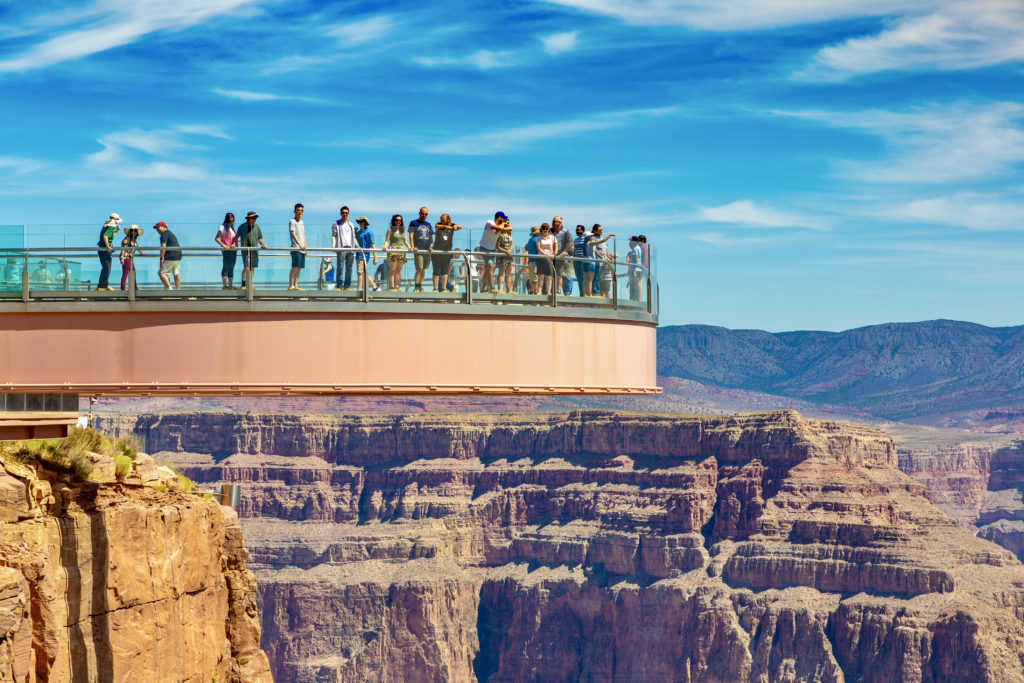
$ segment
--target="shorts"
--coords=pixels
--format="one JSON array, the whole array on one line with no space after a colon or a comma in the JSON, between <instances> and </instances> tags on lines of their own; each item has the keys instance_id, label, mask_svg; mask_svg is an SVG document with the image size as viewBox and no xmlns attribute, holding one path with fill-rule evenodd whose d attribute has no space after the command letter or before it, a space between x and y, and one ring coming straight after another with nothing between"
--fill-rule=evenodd
<instances>
[{"instance_id":1,"label":"shorts","mask_svg":"<svg viewBox=\"0 0 1024 683\"><path fill-rule=\"evenodd\" d=\"M414 255L414 264L416 270L425 270L430 263L430 253L423 251L417 251Z\"/></svg>"},{"instance_id":2,"label":"shorts","mask_svg":"<svg viewBox=\"0 0 1024 683\"><path fill-rule=\"evenodd\" d=\"M259 259L259 255L258 251L244 251L242 254L243 267L252 269L258 267Z\"/></svg>"},{"instance_id":3,"label":"shorts","mask_svg":"<svg viewBox=\"0 0 1024 683\"><path fill-rule=\"evenodd\" d=\"M305 267L306 254L301 251L291 251L291 267L294 268L301 269Z\"/></svg>"},{"instance_id":4,"label":"shorts","mask_svg":"<svg viewBox=\"0 0 1024 683\"><path fill-rule=\"evenodd\" d=\"M574 274L574 269L571 262L564 258L558 258L554 260L556 272L561 276L566 277L572 277Z\"/></svg>"},{"instance_id":5,"label":"shorts","mask_svg":"<svg viewBox=\"0 0 1024 683\"><path fill-rule=\"evenodd\" d=\"M495 257L495 250L486 248L487 247L477 246L477 251L482 253L481 260L486 265L494 263Z\"/></svg>"},{"instance_id":6,"label":"shorts","mask_svg":"<svg viewBox=\"0 0 1024 683\"><path fill-rule=\"evenodd\" d=\"M552 275L552 267L550 262L542 258L537 260L536 265L537 272L539 276L548 276Z\"/></svg>"},{"instance_id":7,"label":"shorts","mask_svg":"<svg viewBox=\"0 0 1024 683\"><path fill-rule=\"evenodd\" d=\"M397 263L404 264L407 260L407 252L403 251L399 251L397 252L389 252L387 260L391 263Z\"/></svg>"},{"instance_id":8,"label":"shorts","mask_svg":"<svg viewBox=\"0 0 1024 683\"><path fill-rule=\"evenodd\" d=\"M447 274L449 272L451 263L453 256L446 254L435 254L431 256L432 272L433 276L439 276Z\"/></svg>"},{"instance_id":9,"label":"shorts","mask_svg":"<svg viewBox=\"0 0 1024 683\"><path fill-rule=\"evenodd\" d=\"M180 275L180 260L164 260L159 269L159 274L167 274Z\"/></svg>"},{"instance_id":10,"label":"shorts","mask_svg":"<svg viewBox=\"0 0 1024 683\"><path fill-rule=\"evenodd\" d=\"M496 259L497 267L499 269L503 269L508 266L512 265L512 256L504 254L499 254Z\"/></svg>"}]
</instances>

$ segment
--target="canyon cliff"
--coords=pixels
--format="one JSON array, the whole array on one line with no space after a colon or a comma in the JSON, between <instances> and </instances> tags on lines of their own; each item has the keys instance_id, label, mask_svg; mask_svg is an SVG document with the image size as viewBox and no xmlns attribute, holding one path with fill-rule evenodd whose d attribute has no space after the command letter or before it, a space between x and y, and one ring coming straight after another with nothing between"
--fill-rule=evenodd
<instances>
[{"instance_id":1,"label":"canyon cliff","mask_svg":"<svg viewBox=\"0 0 1024 683\"><path fill-rule=\"evenodd\" d=\"M576 411L564 414L325 416L189 413L103 419L106 431L132 431L199 482L244 484L240 514L262 598L263 645L278 681L417 680L939 681L950 680L1024 680L1024 568L1011 552L966 532L928 500L925 486L899 471L894 441L872 428L802 418L793 411L714 417Z\"/></svg>"},{"instance_id":2,"label":"canyon cliff","mask_svg":"<svg viewBox=\"0 0 1024 683\"><path fill-rule=\"evenodd\" d=\"M107 481L86 480L33 463L5 458L0 466L0 681L29 683L37 681L195 683L271 683L268 658L260 649L256 589L235 511L195 494L171 491L157 482L157 487L113 481L113 461ZM141 453L136 462L147 461L155 479L157 467Z\"/></svg>"}]
</instances>

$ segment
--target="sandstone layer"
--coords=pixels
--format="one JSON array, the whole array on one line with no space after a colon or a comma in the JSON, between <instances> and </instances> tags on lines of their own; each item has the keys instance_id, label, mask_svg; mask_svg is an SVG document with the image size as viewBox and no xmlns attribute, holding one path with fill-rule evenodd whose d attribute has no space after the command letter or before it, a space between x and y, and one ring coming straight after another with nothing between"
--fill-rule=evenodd
<instances>
[{"instance_id":1,"label":"sandstone layer","mask_svg":"<svg viewBox=\"0 0 1024 683\"><path fill-rule=\"evenodd\" d=\"M138 484L87 481L12 459L0 464L0 681L206 683L212 681L244 683L272 681L267 657L260 649L256 590L236 512L196 495L144 487L138 468L127 478ZM142 453L137 461L152 464Z\"/></svg>"},{"instance_id":2,"label":"sandstone layer","mask_svg":"<svg viewBox=\"0 0 1024 683\"><path fill-rule=\"evenodd\" d=\"M899 471L895 443L881 432L861 426L805 419L791 411L723 417L579 412L535 415L303 416L192 413L133 417L103 424L106 431L131 430L198 481L243 483L240 513L262 597L263 644L279 681L417 680L863 681L1024 680L1024 567L1009 551L966 532L928 500L925 486Z\"/></svg>"}]
</instances>

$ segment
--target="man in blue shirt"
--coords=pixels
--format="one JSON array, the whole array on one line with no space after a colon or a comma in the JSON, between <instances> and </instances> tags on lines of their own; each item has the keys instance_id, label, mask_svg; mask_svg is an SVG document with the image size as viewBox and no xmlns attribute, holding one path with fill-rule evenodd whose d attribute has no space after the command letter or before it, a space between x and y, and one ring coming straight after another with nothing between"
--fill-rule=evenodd
<instances>
[{"instance_id":1,"label":"man in blue shirt","mask_svg":"<svg viewBox=\"0 0 1024 683\"><path fill-rule=\"evenodd\" d=\"M367 278L367 288L377 291L378 287L367 271L367 262L372 255L373 264L377 265L378 259L377 252L361 251L375 249L373 234L369 228L369 223L366 216L360 216L356 221L358 228L355 234L356 247L361 250L356 252L358 286L361 290L363 286L363 277Z\"/></svg>"},{"instance_id":2,"label":"man in blue shirt","mask_svg":"<svg viewBox=\"0 0 1024 683\"><path fill-rule=\"evenodd\" d=\"M428 207L420 207L418 219L412 221L409 225L409 236L412 248L415 252L414 261L415 269L414 282L415 286L414 290L418 292L422 291L422 283L426 267L430 262L430 252L432 248L433 234L433 227L426 219L428 215Z\"/></svg>"}]
</instances>

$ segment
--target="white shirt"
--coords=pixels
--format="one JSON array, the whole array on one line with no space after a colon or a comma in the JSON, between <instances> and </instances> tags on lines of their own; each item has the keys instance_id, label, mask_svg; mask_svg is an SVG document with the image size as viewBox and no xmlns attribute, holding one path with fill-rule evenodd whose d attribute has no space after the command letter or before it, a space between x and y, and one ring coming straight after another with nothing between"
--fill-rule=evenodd
<instances>
[{"instance_id":1,"label":"white shirt","mask_svg":"<svg viewBox=\"0 0 1024 683\"><path fill-rule=\"evenodd\" d=\"M301 220L291 219L289 222L289 230L291 241L291 246L294 248L301 248L305 246L305 239L304 222Z\"/></svg>"},{"instance_id":2,"label":"white shirt","mask_svg":"<svg viewBox=\"0 0 1024 683\"><path fill-rule=\"evenodd\" d=\"M484 227L484 230L478 246L491 250L495 250L499 231L493 229L495 225L494 220L488 220Z\"/></svg>"},{"instance_id":3,"label":"white shirt","mask_svg":"<svg viewBox=\"0 0 1024 683\"><path fill-rule=\"evenodd\" d=\"M350 221L338 219L332 225L332 237L337 239L335 243L339 248L353 248L356 246L355 237L356 228Z\"/></svg>"}]
</instances>

